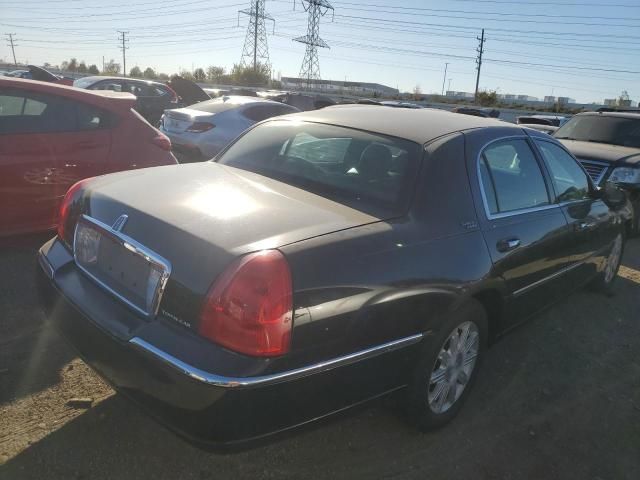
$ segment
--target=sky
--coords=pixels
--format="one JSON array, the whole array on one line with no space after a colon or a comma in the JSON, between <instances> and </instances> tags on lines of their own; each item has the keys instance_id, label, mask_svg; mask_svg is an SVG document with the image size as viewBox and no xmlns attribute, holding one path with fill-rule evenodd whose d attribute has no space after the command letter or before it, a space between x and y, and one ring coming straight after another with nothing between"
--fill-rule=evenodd
<instances>
[{"instance_id":1,"label":"sky","mask_svg":"<svg viewBox=\"0 0 640 480\"><path fill-rule=\"evenodd\" d=\"M477 38L484 27L486 40L479 88L506 94L525 94L541 98L547 95L571 97L584 104L619 97L624 89L636 101L640 100L640 0L403 0L330 1L334 9L321 18L320 36L331 48L319 50L321 78L379 83L411 92L417 85L423 93L440 93L442 89L473 92L475 88ZM237 11L250 7L250 0L0 0L0 35L14 33L18 62L58 64L73 57L101 66L103 58L123 62L118 40L118 30L128 31L127 70L136 65L143 69L149 66L158 72L175 73L181 70L216 65L229 69L240 60L249 19ZM307 17L300 0L267 0L266 9L276 22L267 22L269 54L274 73L284 76L298 76L306 46L291 39L307 34ZM4 41L0 45L0 60L12 61L11 48Z\"/></svg>"}]
</instances>

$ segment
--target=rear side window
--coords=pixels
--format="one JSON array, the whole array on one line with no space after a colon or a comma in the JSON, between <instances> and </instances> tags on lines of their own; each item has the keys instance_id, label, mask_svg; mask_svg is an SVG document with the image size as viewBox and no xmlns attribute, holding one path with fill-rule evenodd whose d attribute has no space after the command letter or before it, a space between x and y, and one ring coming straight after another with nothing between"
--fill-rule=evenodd
<instances>
[{"instance_id":1,"label":"rear side window","mask_svg":"<svg viewBox=\"0 0 640 480\"><path fill-rule=\"evenodd\" d=\"M0 90L0 134L69 132L91 130L108 127L110 119L109 114L95 107L76 101L51 95L38 94L30 92L17 90L9 92Z\"/></svg>"},{"instance_id":2,"label":"rear side window","mask_svg":"<svg viewBox=\"0 0 640 480\"><path fill-rule=\"evenodd\" d=\"M492 143L482 153L479 166L480 178L488 211L491 215L495 215L549 205L550 199L541 169L528 143L522 139L510 139Z\"/></svg>"},{"instance_id":3,"label":"rear side window","mask_svg":"<svg viewBox=\"0 0 640 480\"><path fill-rule=\"evenodd\" d=\"M581 200L589 198L589 182L586 174L573 157L572 157L562 148L550 142L540 141L536 141L537 144L541 151L546 164L551 174L555 189L558 196L558 201L563 202Z\"/></svg>"}]
</instances>

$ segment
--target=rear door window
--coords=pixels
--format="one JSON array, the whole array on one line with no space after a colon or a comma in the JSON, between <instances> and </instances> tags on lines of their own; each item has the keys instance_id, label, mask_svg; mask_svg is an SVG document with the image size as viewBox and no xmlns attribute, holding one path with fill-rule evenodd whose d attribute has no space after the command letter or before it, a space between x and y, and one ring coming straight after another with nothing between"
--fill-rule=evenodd
<instances>
[{"instance_id":1,"label":"rear door window","mask_svg":"<svg viewBox=\"0 0 640 480\"><path fill-rule=\"evenodd\" d=\"M486 148L481 155L479 168L480 176L488 212L492 215L513 212L549 205L551 202L542 171L529 144L523 139L508 139L492 143Z\"/></svg>"}]
</instances>

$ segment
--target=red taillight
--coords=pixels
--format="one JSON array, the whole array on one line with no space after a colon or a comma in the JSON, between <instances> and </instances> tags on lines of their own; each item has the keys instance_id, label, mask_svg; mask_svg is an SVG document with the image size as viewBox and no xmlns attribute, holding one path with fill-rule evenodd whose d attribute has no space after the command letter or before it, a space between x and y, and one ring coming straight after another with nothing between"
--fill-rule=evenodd
<instances>
[{"instance_id":1,"label":"red taillight","mask_svg":"<svg viewBox=\"0 0 640 480\"><path fill-rule=\"evenodd\" d=\"M211 123L207 122L195 122L189 127L188 127L186 131L190 132L201 133L209 130L215 128L215 125Z\"/></svg>"},{"instance_id":2,"label":"red taillight","mask_svg":"<svg viewBox=\"0 0 640 480\"><path fill-rule=\"evenodd\" d=\"M171 150L171 142L169 138L165 135L161 133L159 133L153 138L152 139L152 143L162 149L162 150L169 151Z\"/></svg>"},{"instance_id":3,"label":"red taillight","mask_svg":"<svg viewBox=\"0 0 640 480\"><path fill-rule=\"evenodd\" d=\"M267 250L243 256L229 266L212 287L207 296L200 318L199 334L225 347L238 352L255 356L275 356L287 353L289 349L292 325L292 287L290 269L284 256L278 250Z\"/></svg>"},{"instance_id":4,"label":"red taillight","mask_svg":"<svg viewBox=\"0 0 640 480\"><path fill-rule=\"evenodd\" d=\"M59 213L57 233L59 238L65 243L70 246L73 242L73 233L75 225L75 222L71 221L70 215L73 204L78 198L78 192L82 190L93 177L76 182L68 189L60 206Z\"/></svg>"},{"instance_id":5,"label":"red taillight","mask_svg":"<svg viewBox=\"0 0 640 480\"><path fill-rule=\"evenodd\" d=\"M176 105L179 101L179 99L176 93L172 88L167 85L165 85L166 90L167 89L171 96L170 103L175 103Z\"/></svg>"}]
</instances>

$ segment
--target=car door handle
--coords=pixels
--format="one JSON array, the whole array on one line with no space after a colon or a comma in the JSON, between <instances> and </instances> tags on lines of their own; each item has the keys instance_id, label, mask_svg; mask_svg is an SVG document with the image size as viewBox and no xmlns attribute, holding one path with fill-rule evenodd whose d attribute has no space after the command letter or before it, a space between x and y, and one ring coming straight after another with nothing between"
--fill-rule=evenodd
<instances>
[{"instance_id":1,"label":"car door handle","mask_svg":"<svg viewBox=\"0 0 640 480\"><path fill-rule=\"evenodd\" d=\"M499 240L496 245L497 250L502 253L513 250L520 246L521 242L519 238L510 238L508 239Z\"/></svg>"},{"instance_id":2,"label":"car door handle","mask_svg":"<svg viewBox=\"0 0 640 480\"><path fill-rule=\"evenodd\" d=\"M579 222L575 224L576 226L576 230L581 231L588 230L594 227L596 223Z\"/></svg>"}]
</instances>

